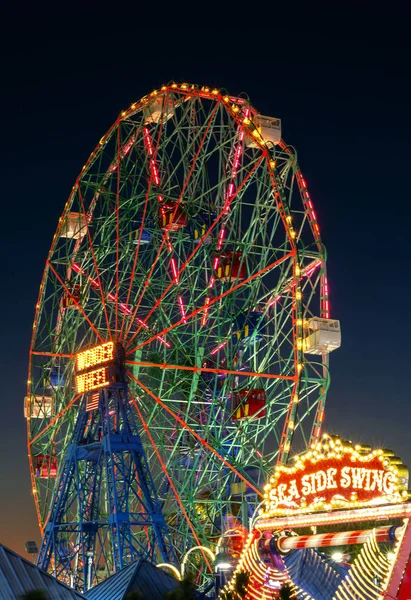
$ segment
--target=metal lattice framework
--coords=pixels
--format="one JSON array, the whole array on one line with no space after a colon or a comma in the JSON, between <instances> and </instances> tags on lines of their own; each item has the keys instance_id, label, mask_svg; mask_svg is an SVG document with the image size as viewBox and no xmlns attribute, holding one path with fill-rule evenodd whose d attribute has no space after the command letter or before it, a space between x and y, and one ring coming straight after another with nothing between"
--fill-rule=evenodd
<instances>
[{"instance_id":1,"label":"metal lattice framework","mask_svg":"<svg viewBox=\"0 0 411 600\"><path fill-rule=\"evenodd\" d=\"M37 302L31 344L26 410L32 486L40 528L44 531L62 463L76 427L82 396L74 392L74 355L81 350L109 340L121 341L126 350L131 405L170 534L180 556L193 545L216 543L221 534L222 516L230 514L240 519L256 505L267 473L276 461L286 462L292 446L297 452L319 437L328 383L327 356L310 357L303 354L303 325L312 316L329 317L326 257L313 207L292 146L264 142L254 122L258 114L246 98L234 98L219 90L173 83L151 93L122 113L94 150L76 181L63 212L49 252Z\"/></svg>"}]
</instances>

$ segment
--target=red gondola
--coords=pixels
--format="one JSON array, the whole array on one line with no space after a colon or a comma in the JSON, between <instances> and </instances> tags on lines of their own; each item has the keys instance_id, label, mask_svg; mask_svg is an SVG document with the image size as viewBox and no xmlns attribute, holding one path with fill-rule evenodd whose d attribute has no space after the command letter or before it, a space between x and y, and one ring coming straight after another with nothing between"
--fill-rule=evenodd
<instances>
[{"instance_id":1,"label":"red gondola","mask_svg":"<svg viewBox=\"0 0 411 600\"><path fill-rule=\"evenodd\" d=\"M216 256L214 266L217 278L222 281L231 282L245 279L247 275L247 268L245 260L243 258L242 252L226 251Z\"/></svg>"},{"instance_id":2,"label":"red gondola","mask_svg":"<svg viewBox=\"0 0 411 600\"><path fill-rule=\"evenodd\" d=\"M40 478L55 478L57 474L57 462L56 458L46 455L41 454L34 457L34 466L35 475Z\"/></svg>"},{"instance_id":3,"label":"red gondola","mask_svg":"<svg viewBox=\"0 0 411 600\"><path fill-rule=\"evenodd\" d=\"M232 399L233 415L232 419L237 421L249 418L254 418L258 419L264 417L266 414L266 394L264 389L258 389L248 390L242 390L233 392Z\"/></svg>"},{"instance_id":4,"label":"red gondola","mask_svg":"<svg viewBox=\"0 0 411 600\"><path fill-rule=\"evenodd\" d=\"M159 223L161 228L170 231L176 231L185 227L188 223L188 218L186 214L181 206L175 202L169 201L159 205Z\"/></svg>"},{"instance_id":5,"label":"red gondola","mask_svg":"<svg viewBox=\"0 0 411 600\"><path fill-rule=\"evenodd\" d=\"M81 291L81 287L79 284L75 284L70 291L70 294L64 293L62 300L62 304L64 309L71 308L77 309L80 302Z\"/></svg>"}]
</instances>

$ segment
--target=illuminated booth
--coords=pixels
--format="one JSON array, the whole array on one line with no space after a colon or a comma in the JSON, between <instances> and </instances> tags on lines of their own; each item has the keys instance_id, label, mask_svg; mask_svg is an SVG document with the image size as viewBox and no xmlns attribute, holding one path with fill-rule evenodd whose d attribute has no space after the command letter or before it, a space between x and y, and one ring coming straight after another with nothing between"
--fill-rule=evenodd
<instances>
[{"instance_id":1,"label":"illuminated booth","mask_svg":"<svg viewBox=\"0 0 411 600\"><path fill-rule=\"evenodd\" d=\"M231 580L225 590L234 589L236 574L246 571L249 576L246 599L280 598L280 589L287 585L291 588L293 597L306 600L375 600L384 598L411 599L411 503L408 488L408 470L392 451L361 446L324 434L320 441L303 454L295 457L293 466L277 466L264 489L264 498ZM331 546L342 551L330 553Z\"/></svg>"}]
</instances>

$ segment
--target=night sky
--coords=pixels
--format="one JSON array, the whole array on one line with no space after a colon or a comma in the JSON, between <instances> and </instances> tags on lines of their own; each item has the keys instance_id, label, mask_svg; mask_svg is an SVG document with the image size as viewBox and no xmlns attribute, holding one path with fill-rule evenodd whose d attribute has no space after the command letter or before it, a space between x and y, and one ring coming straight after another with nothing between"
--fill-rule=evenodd
<instances>
[{"instance_id":1,"label":"night sky","mask_svg":"<svg viewBox=\"0 0 411 600\"><path fill-rule=\"evenodd\" d=\"M360 442L391 448L411 465L410 435L411 407L409 387L410 357L410 175L410 64L411 48L399 26L410 17L405 13L379 14L376 22L352 20L345 15L346 23L332 17L332 26L283 24L279 18L266 31L249 30L245 21L220 28L177 27L160 30L151 19L123 12L120 27L114 10L94 19L91 14L51 15L47 11L18 14L3 8L2 22L1 163L1 229L0 242L2 261L1 323L0 512L0 542L23 554L25 540L39 540L28 470L23 403L32 320L45 259L60 216L74 181L91 151L122 109L163 83L174 80L226 88L233 96L245 91L260 113L282 118L284 139L297 148L299 161L314 202L329 258L328 265L333 317L342 320L343 347L331 355L332 382L326 409L326 430Z\"/></svg>"}]
</instances>

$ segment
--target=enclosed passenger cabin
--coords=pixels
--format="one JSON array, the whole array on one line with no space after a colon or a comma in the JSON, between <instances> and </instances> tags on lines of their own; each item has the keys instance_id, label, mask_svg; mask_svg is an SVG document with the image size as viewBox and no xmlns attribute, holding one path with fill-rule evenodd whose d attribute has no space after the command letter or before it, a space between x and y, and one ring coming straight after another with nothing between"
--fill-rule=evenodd
<instances>
[{"instance_id":1,"label":"enclosed passenger cabin","mask_svg":"<svg viewBox=\"0 0 411 600\"><path fill-rule=\"evenodd\" d=\"M263 313L259 311L252 311L249 313L242 313L236 317L234 324L234 331L232 336L232 340L234 344L247 342L252 336L254 341L260 341L265 333L265 325Z\"/></svg>"},{"instance_id":2,"label":"enclosed passenger cabin","mask_svg":"<svg viewBox=\"0 0 411 600\"><path fill-rule=\"evenodd\" d=\"M69 212L65 218L62 227L60 231L60 236L65 238L74 239L82 239L86 235L87 231L87 224L85 216L83 214L76 212Z\"/></svg>"},{"instance_id":3,"label":"enclosed passenger cabin","mask_svg":"<svg viewBox=\"0 0 411 600\"><path fill-rule=\"evenodd\" d=\"M247 275L247 267L242 252L234 251L226 251L216 255L214 260L216 277L223 282L232 282L245 279Z\"/></svg>"},{"instance_id":4,"label":"enclosed passenger cabin","mask_svg":"<svg viewBox=\"0 0 411 600\"><path fill-rule=\"evenodd\" d=\"M303 351L308 354L314 354L316 355L327 354L341 346L341 334L340 323L338 320L328 319L317 317L313 317L305 323L304 328Z\"/></svg>"},{"instance_id":5,"label":"enclosed passenger cabin","mask_svg":"<svg viewBox=\"0 0 411 600\"><path fill-rule=\"evenodd\" d=\"M190 237L195 243L199 243L205 235L208 230L214 222L217 217L217 213L213 212L211 213L207 211L202 211L191 220L190 225ZM205 238L203 243L210 244L212 240L212 235L210 234Z\"/></svg>"},{"instance_id":6,"label":"enclosed passenger cabin","mask_svg":"<svg viewBox=\"0 0 411 600\"><path fill-rule=\"evenodd\" d=\"M259 419L265 417L266 413L266 394L264 389L242 389L244 390L233 391L232 396L232 410L233 414L232 419L234 421L240 421L246 419Z\"/></svg>"},{"instance_id":7,"label":"enclosed passenger cabin","mask_svg":"<svg viewBox=\"0 0 411 600\"><path fill-rule=\"evenodd\" d=\"M37 395L33 396L26 396L24 400L24 414L25 418L48 418L52 416L53 398L50 396L44 396Z\"/></svg>"},{"instance_id":8,"label":"enclosed passenger cabin","mask_svg":"<svg viewBox=\"0 0 411 600\"><path fill-rule=\"evenodd\" d=\"M152 238L152 234L144 228L141 232L141 237L140 234L140 229L137 229L134 235L133 243L142 245L144 244L148 244L151 242Z\"/></svg>"},{"instance_id":9,"label":"enclosed passenger cabin","mask_svg":"<svg viewBox=\"0 0 411 600\"><path fill-rule=\"evenodd\" d=\"M78 309L78 304L80 303L81 291L81 286L78 284L71 286L70 293L64 292L62 299L62 307L65 309Z\"/></svg>"},{"instance_id":10,"label":"enclosed passenger cabin","mask_svg":"<svg viewBox=\"0 0 411 600\"><path fill-rule=\"evenodd\" d=\"M175 113L174 105L171 97L164 96L164 97L157 98L143 107L144 122L146 124L163 122L169 120Z\"/></svg>"},{"instance_id":11,"label":"enclosed passenger cabin","mask_svg":"<svg viewBox=\"0 0 411 600\"><path fill-rule=\"evenodd\" d=\"M36 476L40 478L55 478L57 474L57 462L56 458L49 455L40 454L33 457L33 465L34 471Z\"/></svg>"},{"instance_id":12,"label":"enclosed passenger cabin","mask_svg":"<svg viewBox=\"0 0 411 600\"><path fill-rule=\"evenodd\" d=\"M45 388L59 388L64 386L65 380L62 371L59 367L53 367L52 369L48 368L48 373L45 378L44 384Z\"/></svg>"},{"instance_id":13,"label":"enclosed passenger cabin","mask_svg":"<svg viewBox=\"0 0 411 600\"><path fill-rule=\"evenodd\" d=\"M159 205L159 224L162 229L170 231L177 231L187 226L188 222L188 216L184 211L181 205L176 202L172 201L167 201Z\"/></svg>"},{"instance_id":14,"label":"enclosed passenger cabin","mask_svg":"<svg viewBox=\"0 0 411 600\"><path fill-rule=\"evenodd\" d=\"M270 142L273 144L279 144L281 140L281 119L262 115L254 115L252 123L256 128L252 129L252 135L247 135L245 139L245 143L247 147L252 148L258 147L258 142Z\"/></svg>"}]
</instances>

